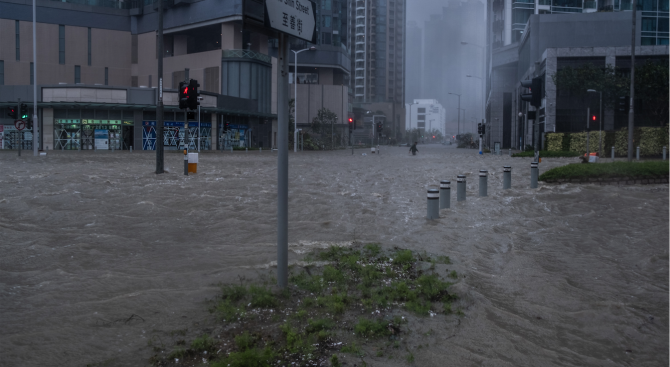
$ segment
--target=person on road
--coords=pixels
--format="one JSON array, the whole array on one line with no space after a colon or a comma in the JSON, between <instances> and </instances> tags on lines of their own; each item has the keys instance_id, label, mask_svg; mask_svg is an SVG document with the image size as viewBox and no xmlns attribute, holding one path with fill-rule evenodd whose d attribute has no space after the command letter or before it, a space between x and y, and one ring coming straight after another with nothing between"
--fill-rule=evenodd
<instances>
[{"instance_id":1,"label":"person on road","mask_svg":"<svg viewBox=\"0 0 670 367\"><path fill-rule=\"evenodd\" d=\"M413 142L415 143L411 146L409 150L412 152L412 155L416 155L416 153L418 150L416 146L417 144L417 142Z\"/></svg>"}]
</instances>

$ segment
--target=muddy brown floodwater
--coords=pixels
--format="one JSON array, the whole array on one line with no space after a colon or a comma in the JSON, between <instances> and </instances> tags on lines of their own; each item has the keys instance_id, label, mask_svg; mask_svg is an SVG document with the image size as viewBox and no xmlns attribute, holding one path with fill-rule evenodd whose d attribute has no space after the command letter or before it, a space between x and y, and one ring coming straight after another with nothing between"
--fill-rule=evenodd
<instances>
[{"instance_id":1,"label":"muddy brown floodwater","mask_svg":"<svg viewBox=\"0 0 670 367\"><path fill-rule=\"evenodd\" d=\"M416 156L409 155L406 148L382 148L382 155L361 155L364 150L290 154L289 231L293 260L305 249L331 242L369 241L450 256L461 278L456 289L470 304L454 333L440 333L440 325L429 348L414 352L417 366L668 366L668 278L668 185L625 186L545 185L529 190L530 159L477 155L475 150L423 145ZM16 157L14 152L0 152L0 366L84 366L88 364L131 366L148 365L148 341L155 333L191 327L207 319L206 302L217 294L216 283L234 281L272 263L276 256L276 152L201 154L198 174L184 177L179 153L165 155L169 174L154 175L154 153L50 152L46 158ZM453 180L452 209L442 210L440 220L426 221L426 188L444 178ZM455 181L457 174L467 174L467 202L455 203ZM478 169L489 169L489 197L478 198ZM502 191L502 166L512 165L512 190ZM576 160L555 158L540 163L541 172ZM372 358L367 362L380 366L389 364Z\"/></svg>"}]
</instances>

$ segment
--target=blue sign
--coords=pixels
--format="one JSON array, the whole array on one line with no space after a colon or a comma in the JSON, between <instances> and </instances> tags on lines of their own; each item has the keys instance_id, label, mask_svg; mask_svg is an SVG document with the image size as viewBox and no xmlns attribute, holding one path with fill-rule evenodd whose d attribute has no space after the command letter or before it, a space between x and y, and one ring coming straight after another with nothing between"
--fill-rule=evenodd
<instances>
[{"instance_id":1,"label":"blue sign","mask_svg":"<svg viewBox=\"0 0 670 367\"><path fill-rule=\"evenodd\" d=\"M184 127L184 122L166 121L164 121L164 126L167 127ZM156 126L156 121L143 121L142 124L144 126ZM201 128L211 128L212 124L211 123L201 122L200 125ZM189 127L198 127L198 122L189 121Z\"/></svg>"},{"instance_id":2,"label":"blue sign","mask_svg":"<svg viewBox=\"0 0 670 367\"><path fill-rule=\"evenodd\" d=\"M241 130L248 129L250 128L246 125L243 125L231 124L229 125L231 129L236 129Z\"/></svg>"}]
</instances>

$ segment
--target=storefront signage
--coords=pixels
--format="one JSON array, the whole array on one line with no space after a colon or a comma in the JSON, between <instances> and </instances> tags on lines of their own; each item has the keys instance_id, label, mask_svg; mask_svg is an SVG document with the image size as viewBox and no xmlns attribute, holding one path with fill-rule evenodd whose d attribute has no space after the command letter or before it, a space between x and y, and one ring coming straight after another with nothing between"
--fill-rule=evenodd
<instances>
[{"instance_id":1,"label":"storefront signage","mask_svg":"<svg viewBox=\"0 0 670 367\"><path fill-rule=\"evenodd\" d=\"M250 128L246 125L241 125L231 124L229 125L231 129L236 129L241 130Z\"/></svg>"},{"instance_id":2,"label":"storefront signage","mask_svg":"<svg viewBox=\"0 0 670 367\"><path fill-rule=\"evenodd\" d=\"M119 120L105 120L87 119L83 119L81 124L98 125L121 125L123 121ZM130 123L132 126L132 121Z\"/></svg>"},{"instance_id":3,"label":"storefront signage","mask_svg":"<svg viewBox=\"0 0 670 367\"><path fill-rule=\"evenodd\" d=\"M183 129L184 123L185 122L165 121L164 121L164 126L167 127L182 127ZM156 126L156 122L154 121L143 121L142 124L144 126ZM213 124L209 123L201 122L200 125L201 128L211 128ZM189 121L189 127L198 127L198 122Z\"/></svg>"},{"instance_id":4,"label":"storefront signage","mask_svg":"<svg viewBox=\"0 0 670 367\"><path fill-rule=\"evenodd\" d=\"M54 120L56 124L80 124L81 120L77 119L56 119ZM84 120L82 121L86 121L88 120Z\"/></svg>"},{"instance_id":5,"label":"storefront signage","mask_svg":"<svg viewBox=\"0 0 670 367\"><path fill-rule=\"evenodd\" d=\"M109 131L108 130L100 129L96 129L94 132L95 144L95 149L98 150L108 150Z\"/></svg>"}]
</instances>

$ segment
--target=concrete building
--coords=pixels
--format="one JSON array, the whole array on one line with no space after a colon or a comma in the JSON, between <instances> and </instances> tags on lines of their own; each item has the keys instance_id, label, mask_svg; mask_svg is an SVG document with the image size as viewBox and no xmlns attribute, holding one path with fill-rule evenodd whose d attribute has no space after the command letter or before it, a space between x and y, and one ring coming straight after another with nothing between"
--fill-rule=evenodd
<instances>
[{"instance_id":1,"label":"concrete building","mask_svg":"<svg viewBox=\"0 0 670 367\"><path fill-rule=\"evenodd\" d=\"M53 149L90 149L93 145L89 141L96 130L107 131L109 146L150 150L155 148L155 113L157 78L157 15L155 2L111 0L102 2L91 0L37 1L37 80L32 76L32 7L30 2L9 0L0 2L0 123L3 127L4 148L11 148L17 138L5 109L14 105L17 98L32 103L31 84L38 85L39 124L43 130L39 147ZM276 146L276 59L271 56L276 43L263 27L264 5L262 1L234 0L192 2L173 0L165 3L164 20L164 84L166 109L164 146L168 149L177 149L178 140L184 133L184 117L177 107L176 90L178 83L188 77L199 81L203 95L200 128L191 125L191 136L199 137L204 149L225 149L236 146L269 148ZM305 66L318 68L319 83L324 90L336 85L339 90L323 92L338 114L346 115L349 96L347 92L349 62L346 49L336 36L343 22L321 23L319 39L325 40L330 33L330 43L309 57L304 56ZM337 19L345 2L332 1L340 7L330 11L330 15ZM305 106L317 107L325 104L311 102ZM313 98L317 91L304 92ZM323 5L318 11L327 12Z\"/></svg>"},{"instance_id":2,"label":"concrete building","mask_svg":"<svg viewBox=\"0 0 670 367\"><path fill-rule=\"evenodd\" d=\"M559 69L569 66L577 67L586 63L616 66L621 73L630 73L631 14L629 10L631 2L593 1L576 2L568 1L547 1L528 5L528 10L520 11L519 4L504 0L495 0L488 5L487 64L487 143L491 145L501 141L503 148L521 148L532 143L533 128L537 128L540 133L547 131L567 132L584 131L586 110L593 101L578 101L568 96L561 97L551 77ZM667 64L668 54L668 0L651 0L639 3L636 24L636 65L641 65L647 60L664 60ZM543 95L542 106L538 111L537 124L530 124L525 118L529 104L519 99L520 94L526 91L520 87L520 81L539 76L543 81ZM610 110L603 113L602 120L605 129L610 130L625 126L626 115ZM636 111L636 119L642 115L644 111Z\"/></svg>"},{"instance_id":3,"label":"concrete building","mask_svg":"<svg viewBox=\"0 0 670 367\"><path fill-rule=\"evenodd\" d=\"M446 111L438 101L433 99L415 99L412 104L406 104L406 124L408 130L418 129L424 132L430 132L437 130L441 132L443 136L447 136L456 135L457 127L452 124L448 124L446 118Z\"/></svg>"},{"instance_id":4,"label":"concrete building","mask_svg":"<svg viewBox=\"0 0 670 367\"><path fill-rule=\"evenodd\" d=\"M406 57L405 98L406 103L410 103L415 99L421 98L422 84L423 54L423 30L413 21L409 21L407 27L406 35L407 37Z\"/></svg>"}]
</instances>

